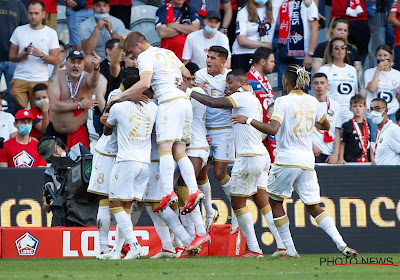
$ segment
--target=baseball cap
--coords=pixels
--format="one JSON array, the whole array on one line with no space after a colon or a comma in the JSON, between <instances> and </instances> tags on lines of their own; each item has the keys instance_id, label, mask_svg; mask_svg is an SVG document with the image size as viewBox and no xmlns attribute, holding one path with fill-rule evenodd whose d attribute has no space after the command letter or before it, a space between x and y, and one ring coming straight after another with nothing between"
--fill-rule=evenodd
<instances>
[{"instance_id":1,"label":"baseball cap","mask_svg":"<svg viewBox=\"0 0 400 280\"><path fill-rule=\"evenodd\" d=\"M22 109L17 112L15 116L15 120L26 119L33 119L33 116L30 110Z\"/></svg>"},{"instance_id":2,"label":"baseball cap","mask_svg":"<svg viewBox=\"0 0 400 280\"><path fill-rule=\"evenodd\" d=\"M73 50L75 51L70 51L68 55L68 59L82 58L83 59L85 55L82 51Z\"/></svg>"},{"instance_id":3,"label":"baseball cap","mask_svg":"<svg viewBox=\"0 0 400 280\"><path fill-rule=\"evenodd\" d=\"M103 1L109 3L109 0L94 0L93 3L94 4L98 2Z\"/></svg>"},{"instance_id":4,"label":"baseball cap","mask_svg":"<svg viewBox=\"0 0 400 280\"><path fill-rule=\"evenodd\" d=\"M218 22L221 22L221 16L219 11L215 10L210 10L212 11L208 11L205 17L206 19L210 18L214 18L220 21Z\"/></svg>"},{"instance_id":5,"label":"baseball cap","mask_svg":"<svg viewBox=\"0 0 400 280\"><path fill-rule=\"evenodd\" d=\"M37 146L38 153L42 156L43 159L47 161L53 154L55 151L55 145L57 141L55 138L48 138L40 141Z\"/></svg>"}]
</instances>

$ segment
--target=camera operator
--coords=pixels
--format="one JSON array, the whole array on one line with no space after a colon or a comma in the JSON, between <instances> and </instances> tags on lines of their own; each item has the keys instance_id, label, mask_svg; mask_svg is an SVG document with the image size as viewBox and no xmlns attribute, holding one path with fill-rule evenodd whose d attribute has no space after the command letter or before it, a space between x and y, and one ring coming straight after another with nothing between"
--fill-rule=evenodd
<instances>
[{"instance_id":1,"label":"camera operator","mask_svg":"<svg viewBox=\"0 0 400 280\"><path fill-rule=\"evenodd\" d=\"M68 149L67 149L65 145L61 139L52 136L48 136L41 139L37 147L38 151L45 161L52 161L54 157L68 157L74 162L78 160L80 156L91 153L81 144L83 143L79 143ZM59 194L59 192L65 173L58 171L58 172L54 169L53 164L46 168L45 172L44 189L43 187L42 203L43 201L42 209L44 212L48 212L52 211L51 206L52 204Z\"/></svg>"}]
</instances>

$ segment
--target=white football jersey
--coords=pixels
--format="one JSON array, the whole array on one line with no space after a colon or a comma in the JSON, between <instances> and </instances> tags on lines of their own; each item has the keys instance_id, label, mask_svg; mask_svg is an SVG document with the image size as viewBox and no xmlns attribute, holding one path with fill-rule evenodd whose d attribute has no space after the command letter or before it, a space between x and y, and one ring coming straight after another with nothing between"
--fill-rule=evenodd
<instances>
[{"instance_id":1,"label":"white football jersey","mask_svg":"<svg viewBox=\"0 0 400 280\"><path fill-rule=\"evenodd\" d=\"M206 117L206 106L196 100L192 97L191 101L193 112L193 117L191 129L191 140L190 145L186 149L210 148L206 139L207 131L205 123ZM202 94L206 94L203 89L199 88L200 87L196 87L191 89Z\"/></svg>"},{"instance_id":2,"label":"white football jersey","mask_svg":"<svg viewBox=\"0 0 400 280\"><path fill-rule=\"evenodd\" d=\"M245 124L234 124L233 126L236 157L262 155L269 155L266 148L262 142L262 133L252 126ZM243 115L261 122L263 118L263 111L262 106L258 98L252 92L237 92L227 97L231 102L233 106L232 115L234 116L239 115Z\"/></svg>"},{"instance_id":3,"label":"white football jersey","mask_svg":"<svg viewBox=\"0 0 400 280\"><path fill-rule=\"evenodd\" d=\"M326 117L330 124L330 128L329 133L334 139L335 135L335 129L337 128L341 129L342 124L341 121L341 115L340 104L333 100L328 98L328 102L318 102L322 111L326 112ZM314 127L312 139L314 144L320 148L323 154L327 155L331 155L334 150L334 141L330 142L324 142L324 131ZM329 103L329 110L328 108L328 104Z\"/></svg>"},{"instance_id":4,"label":"white football jersey","mask_svg":"<svg viewBox=\"0 0 400 280\"><path fill-rule=\"evenodd\" d=\"M341 111L342 123L352 118L353 114L350 110L350 100L354 95L358 93L358 81L356 67L346 64L345 67L338 67L333 64L329 65L325 64L319 68L319 72L323 73L327 75L330 86L327 91L327 96L332 99L338 102L341 106Z\"/></svg>"},{"instance_id":5,"label":"white football jersey","mask_svg":"<svg viewBox=\"0 0 400 280\"><path fill-rule=\"evenodd\" d=\"M375 161L377 165L400 165L400 127L396 124L389 120L383 127L380 134L378 132L375 155Z\"/></svg>"},{"instance_id":6,"label":"white football jersey","mask_svg":"<svg viewBox=\"0 0 400 280\"><path fill-rule=\"evenodd\" d=\"M196 84L208 81L206 94L215 98L225 97L226 76L231 71L225 68L221 74L214 76L207 74L207 68L203 68L195 73L196 78L195 79ZM211 128L232 127L231 119L230 121L232 110L230 109L224 109L207 107L206 112L206 128Z\"/></svg>"},{"instance_id":7,"label":"white football jersey","mask_svg":"<svg viewBox=\"0 0 400 280\"><path fill-rule=\"evenodd\" d=\"M172 99L186 96L185 92L178 89L176 83L178 78L181 82L182 78L181 69L183 69L184 65L176 56L172 51L165 49L150 46L138 56L139 73L140 75L148 73L152 74L151 86L159 103Z\"/></svg>"},{"instance_id":8,"label":"white football jersey","mask_svg":"<svg viewBox=\"0 0 400 280\"><path fill-rule=\"evenodd\" d=\"M325 112L321 107L317 99L309 95L304 93L300 90L293 90L288 95L277 98L275 102L274 111L271 119L279 122L281 126L276 136L276 140L277 144L276 148L277 154L275 161L276 165L292 166L309 169L314 169L315 161L314 155L312 149L312 136L315 122L321 123L326 119Z\"/></svg>"},{"instance_id":9,"label":"white football jersey","mask_svg":"<svg viewBox=\"0 0 400 280\"><path fill-rule=\"evenodd\" d=\"M140 105L129 101L125 101L114 105L111 107L109 116L106 125L110 127L117 125L117 136L118 150L116 162L131 160L146 163L150 163L151 141L150 137L157 113L158 107L155 103L151 102Z\"/></svg>"}]
</instances>

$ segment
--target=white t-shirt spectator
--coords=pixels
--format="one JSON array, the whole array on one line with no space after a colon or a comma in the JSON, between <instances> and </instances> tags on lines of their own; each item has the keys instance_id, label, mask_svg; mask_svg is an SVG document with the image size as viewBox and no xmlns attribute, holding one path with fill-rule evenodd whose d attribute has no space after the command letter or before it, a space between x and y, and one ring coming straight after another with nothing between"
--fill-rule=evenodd
<instances>
[{"instance_id":1,"label":"white t-shirt spectator","mask_svg":"<svg viewBox=\"0 0 400 280\"><path fill-rule=\"evenodd\" d=\"M388 114L394 114L399 108L399 103L396 97L397 93L396 92L398 86L400 86L400 71L396 70L392 68L390 71L381 71L379 75L379 80L378 85L376 91L372 93L367 90L367 98L366 102L369 109L371 100L378 97L383 99L387 102L388 106ZM376 67L372 68L366 70L364 74L364 79L366 85L371 82L373 78L376 71Z\"/></svg>"},{"instance_id":2,"label":"white t-shirt spectator","mask_svg":"<svg viewBox=\"0 0 400 280\"><path fill-rule=\"evenodd\" d=\"M0 137L4 138L4 141L6 141L10 139L10 134L11 134L17 131L17 130L14 125L15 119L13 115L7 112L0 111Z\"/></svg>"},{"instance_id":3,"label":"white t-shirt spectator","mask_svg":"<svg viewBox=\"0 0 400 280\"><path fill-rule=\"evenodd\" d=\"M10 42L19 47L18 52L19 53L31 43L36 48L43 52L45 55L49 55L51 49L59 49L58 37L56 31L48 26L44 26L44 28L37 30L32 29L29 24L17 27L11 37ZM41 82L48 81L48 63L39 57L28 55L27 59L25 59L17 63L13 78L33 82Z\"/></svg>"},{"instance_id":4,"label":"white t-shirt spectator","mask_svg":"<svg viewBox=\"0 0 400 280\"><path fill-rule=\"evenodd\" d=\"M378 134L376 144L375 159L376 165L400 165L400 127L394 123L390 119L383 127L380 134L378 130Z\"/></svg>"},{"instance_id":5,"label":"white t-shirt spectator","mask_svg":"<svg viewBox=\"0 0 400 280\"><path fill-rule=\"evenodd\" d=\"M186 39L183 51L182 58L184 60L189 60L194 63L198 65L200 69L206 67L206 60L209 48L212 46L221 46L228 50L228 57L232 57L231 56L229 45L229 41L228 37L224 34L220 32L216 32L214 38L206 38L203 34L203 30L199 30L189 34Z\"/></svg>"}]
</instances>

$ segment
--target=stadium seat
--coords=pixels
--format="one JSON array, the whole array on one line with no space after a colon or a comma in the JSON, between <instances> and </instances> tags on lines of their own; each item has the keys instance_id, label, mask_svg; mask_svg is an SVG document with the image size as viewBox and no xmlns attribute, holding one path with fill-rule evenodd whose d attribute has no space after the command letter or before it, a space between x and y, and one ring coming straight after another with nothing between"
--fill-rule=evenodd
<instances>
[{"instance_id":1,"label":"stadium seat","mask_svg":"<svg viewBox=\"0 0 400 280\"><path fill-rule=\"evenodd\" d=\"M58 38L64 42L67 46L69 43L69 32L67 24L66 13L66 7L62 5L58 5L57 8L57 30Z\"/></svg>"},{"instance_id":2,"label":"stadium seat","mask_svg":"<svg viewBox=\"0 0 400 280\"><path fill-rule=\"evenodd\" d=\"M154 6L146 5L140 5L132 7L131 17L131 21L130 30L132 31L136 31L140 32L145 35L150 44L154 46L160 46L160 42L161 40L155 28L155 18L156 12L158 8Z\"/></svg>"}]
</instances>

